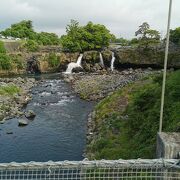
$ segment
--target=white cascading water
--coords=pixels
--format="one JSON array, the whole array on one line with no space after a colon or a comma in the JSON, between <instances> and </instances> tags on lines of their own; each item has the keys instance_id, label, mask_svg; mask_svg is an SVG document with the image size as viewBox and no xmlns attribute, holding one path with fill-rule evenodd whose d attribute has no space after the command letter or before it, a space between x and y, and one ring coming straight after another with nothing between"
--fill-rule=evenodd
<instances>
[{"instance_id":1,"label":"white cascading water","mask_svg":"<svg viewBox=\"0 0 180 180\"><path fill-rule=\"evenodd\" d=\"M100 63L104 68L104 62L101 52L100 55Z\"/></svg>"},{"instance_id":2,"label":"white cascading water","mask_svg":"<svg viewBox=\"0 0 180 180\"><path fill-rule=\"evenodd\" d=\"M114 65L115 59L114 52L112 52L111 67L111 71L114 71Z\"/></svg>"},{"instance_id":3,"label":"white cascading water","mask_svg":"<svg viewBox=\"0 0 180 180\"><path fill-rule=\"evenodd\" d=\"M69 63L65 73L67 74L71 74L73 69L73 68L82 67L81 64L83 56L83 54L79 54L81 55L79 56L76 63L73 62Z\"/></svg>"}]
</instances>

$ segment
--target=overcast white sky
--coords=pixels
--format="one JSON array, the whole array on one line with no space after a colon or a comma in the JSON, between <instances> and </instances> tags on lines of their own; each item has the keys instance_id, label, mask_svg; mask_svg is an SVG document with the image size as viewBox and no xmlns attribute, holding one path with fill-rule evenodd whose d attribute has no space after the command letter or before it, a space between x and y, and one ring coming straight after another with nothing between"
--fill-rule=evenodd
<instances>
[{"instance_id":1,"label":"overcast white sky","mask_svg":"<svg viewBox=\"0 0 180 180\"><path fill-rule=\"evenodd\" d=\"M166 29L168 6L169 0L0 0L0 30L8 27L12 24L25 19L29 19L33 21L34 28L38 31L43 31L54 32L61 35L65 32L65 26L69 23L70 19L74 19L79 21L83 25L89 21L106 25L110 31L119 37L124 37L129 38L133 37L135 32L140 24L145 21L149 23L153 29L158 29L161 33L165 33ZM171 27L172 29L180 25L180 0L173 0L173 7L172 20Z\"/></svg>"}]
</instances>

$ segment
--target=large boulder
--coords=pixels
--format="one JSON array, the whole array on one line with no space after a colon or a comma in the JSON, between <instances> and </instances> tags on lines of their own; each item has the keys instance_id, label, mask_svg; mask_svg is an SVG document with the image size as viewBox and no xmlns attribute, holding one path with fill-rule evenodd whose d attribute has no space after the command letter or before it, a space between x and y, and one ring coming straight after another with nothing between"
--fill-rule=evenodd
<instances>
[{"instance_id":1,"label":"large boulder","mask_svg":"<svg viewBox=\"0 0 180 180\"><path fill-rule=\"evenodd\" d=\"M29 119L31 119L35 118L36 115L34 111L30 110L29 109L26 113L25 111L25 117Z\"/></svg>"},{"instance_id":2,"label":"large boulder","mask_svg":"<svg viewBox=\"0 0 180 180\"><path fill-rule=\"evenodd\" d=\"M85 51L83 55L82 66L86 72L95 72L97 68L94 68L95 66L97 67L97 65L99 70L99 68L102 69L104 68L101 66L100 65L100 53L97 51Z\"/></svg>"},{"instance_id":3,"label":"large boulder","mask_svg":"<svg viewBox=\"0 0 180 180\"><path fill-rule=\"evenodd\" d=\"M102 51L102 55L104 62L104 64L106 68L111 66L112 55L112 51L107 49L107 50Z\"/></svg>"},{"instance_id":4,"label":"large boulder","mask_svg":"<svg viewBox=\"0 0 180 180\"><path fill-rule=\"evenodd\" d=\"M20 119L18 120L19 126L24 126L28 125L28 120L25 118Z\"/></svg>"},{"instance_id":5,"label":"large boulder","mask_svg":"<svg viewBox=\"0 0 180 180\"><path fill-rule=\"evenodd\" d=\"M80 66L78 67L76 67L72 69L72 72L76 73L83 72L84 71L82 67Z\"/></svg>"},{"instance_id":6,"label":"large boulder","mask_svg":"<svg viewBox=\"0 0 180 180\"><path fill-rule=\"evenodd\" d=\"M60 64L59 69L61 72L66 70L68 66L69 63L73 62L77 62L77 60L79 56L80 53L76 52L78 53L59 53L60 59Z\"/></svg>"}]
</instances>

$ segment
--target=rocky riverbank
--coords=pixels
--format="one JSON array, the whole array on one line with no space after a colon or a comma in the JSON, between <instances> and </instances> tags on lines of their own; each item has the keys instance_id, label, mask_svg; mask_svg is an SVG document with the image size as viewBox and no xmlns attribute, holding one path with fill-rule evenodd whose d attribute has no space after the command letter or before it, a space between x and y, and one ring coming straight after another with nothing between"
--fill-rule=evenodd
<instances>
[{"instance_id":1,"label":"rocky riverbank","mask_svg":"<svg viewBox=\"0 0 180 180\"><path fill-rule=\"evenodd\" d=\"M81 98L86 100L95 101L102 99L107 96L111 94L116 90L125 86L128 84L143 78L144 77L154 73L158 71L154 71L150 68L146 69L134 69L130 68L125 70L112 72L101 74L94 73L90 74L80 74L64 75L64 77L65 81L71 83L74 90Z\"/></svg>"},{"instance_id":2,"label":"rocky riverbank","mask_svg":"<svg viewBox=\"0 0 180 180\"><path fill-rule=\"evenodd\" d=\"M0 121L2 124L5 120L10 119L15 117L19 117L24 115L24 112L22 112L22 108L27 105L27 104L31 98L30 91L31 93L31 88L36 85L36 82L34 78L23 78L20 77L16 78L0 78Z\"/></svg>"}]
</instances>

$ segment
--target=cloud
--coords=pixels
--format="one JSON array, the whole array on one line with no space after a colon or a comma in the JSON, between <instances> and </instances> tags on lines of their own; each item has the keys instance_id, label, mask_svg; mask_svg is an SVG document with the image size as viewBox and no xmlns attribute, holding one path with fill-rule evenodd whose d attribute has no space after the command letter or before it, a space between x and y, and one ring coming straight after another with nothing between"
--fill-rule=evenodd
<instances>
[{"instance_id":1,"label":"cloud","mask_svg":"<svg viewBox=\"0 0 180 180\"><path fill-rule=\"evenodd\" d=\"M30 19L34 22L34 26L37 31L47 31L54 32L60 35L65 33L65 26L69 23L70 19L74 19L78 20L81 24L85 24L89 21L93 21L95 23L100 23L106 25L112 32L118 36L122 36L128 38L134 37L134 33L142 22L147 21L153 28L157 29L161 32L165 33L166 29L168 6L169 0L113 0L46 0L1 0L0 13L1 20L0 29L3 29L7 27L11 24L19 21L25 19ZM179 26L180 18L180 12L178 8L180 5L180 0L173 0L172 28Z\"/></svg>"}]
</instances>

